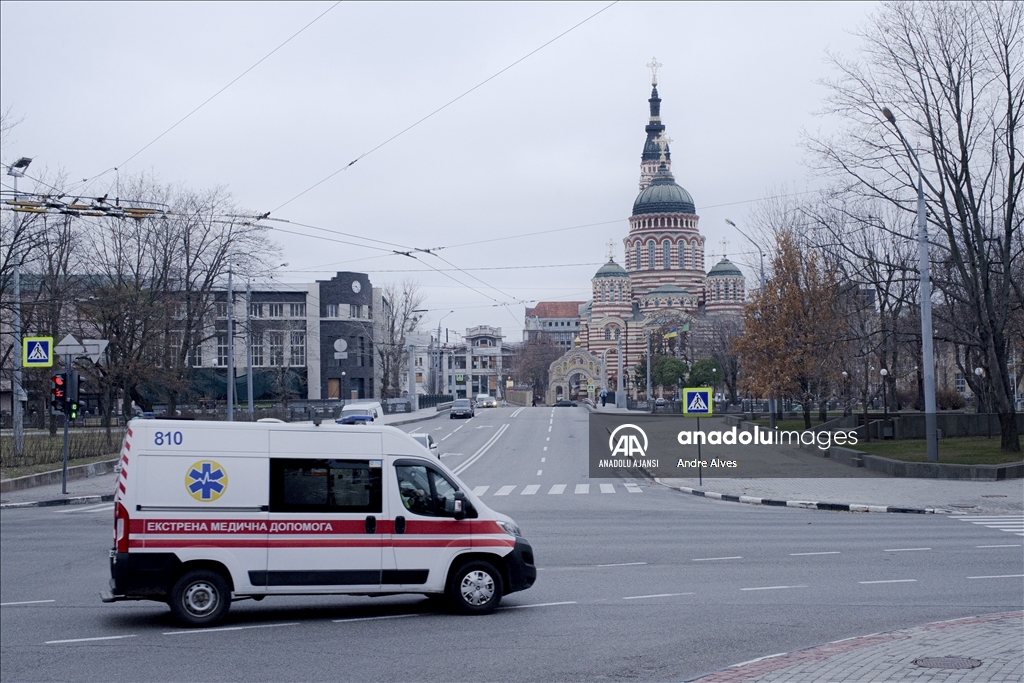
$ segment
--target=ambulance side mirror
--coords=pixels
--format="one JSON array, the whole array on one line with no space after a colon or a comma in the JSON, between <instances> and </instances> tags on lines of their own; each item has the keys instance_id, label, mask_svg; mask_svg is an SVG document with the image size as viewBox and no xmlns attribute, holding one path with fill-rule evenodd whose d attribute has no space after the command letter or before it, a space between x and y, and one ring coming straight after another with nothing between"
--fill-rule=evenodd
<instances>
[{"instance_id":1,"label":"ambulance side mirror","mask_svg":"<svg viewBox=\"0 0 1024 683\"><path fill-rule=\"evenodd\" d=\"M454 510L453 515L454 519L460 521L466 518L466 514L465 507L466 509L465 493L461 491L456 491L454 494Z\"/></svg>"}]
</instances>

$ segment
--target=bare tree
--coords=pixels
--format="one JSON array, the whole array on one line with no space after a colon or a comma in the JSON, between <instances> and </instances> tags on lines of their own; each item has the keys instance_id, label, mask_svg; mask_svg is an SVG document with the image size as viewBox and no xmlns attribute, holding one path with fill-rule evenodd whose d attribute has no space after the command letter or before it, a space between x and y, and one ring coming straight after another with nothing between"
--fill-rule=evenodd
<instances>
[{"instance_id":1,"label":"bare tree","mask_svg":"<svg viewBox=\"0 0 1024 683\"><path fill-rule=\"evenodd\" d=\"M825 111L840 118L844 128L834 137L810 137L807 142L820 170L833 176L839 190L889 204L910 215L915 213L917 171L903 140L925 143L917 153L923 169L936 287L950 302L951 328L960 330L962 344L977 349L1001 426L1001 449L1018 453L1020 445L1008 365L1007 325L1024 300L1020 278L1022 209L1019 202L1024 184L1024 169L1017 144L1024 101L1024 5L1018 2L1004 3L988 1L971 3L887 3L859 33L863 42L862 60L832 58L840 77L827 83L832 92ZM903 137L882 116L883 107L893 111Z\"/></svg>"},{"instance_id":2,"label":"bare tree","mask_svg":"<svg viewBox=\"0 0 1024 683\"><path fill-rule=\"evenodd\" d=\"M418 312L425 299L415 282L407 280L398 285L389 284L382 287L382 310L374 314L380 316L379 327L380 335L376 342L376 354L382 378L381 398L394 398L401 395L402 389L399 385L399 379L402 369L408 364L408 352L406 348L406 337L417 329L420 319Z\"/></svg>"}]
</instances>

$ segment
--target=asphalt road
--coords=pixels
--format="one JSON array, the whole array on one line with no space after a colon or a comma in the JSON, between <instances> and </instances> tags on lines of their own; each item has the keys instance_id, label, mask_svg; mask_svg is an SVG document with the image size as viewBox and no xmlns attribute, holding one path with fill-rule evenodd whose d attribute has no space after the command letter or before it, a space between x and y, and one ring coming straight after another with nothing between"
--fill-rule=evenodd
<instances>
[{"instance_id":1,"label":"asphalt road","mask_svg":"<svg viewBox=\"0 0 1024 683\"><path fill-rule=\"evenodd\" d=\"M101 604L97 592L106 587L112 523L110 505L3 510L0 516L0 677L4 681L66 680L355 681L517 681L684 680L743 661L840 639L940 620L1021 608L1024 603L1024 553L1021 536L935 515L857 514L739 505L686 496L648 481L588 479L586 455L588 413L582 408L491 408L464 422L442 418L403 427L408 431L429 431L440 444L443 460L492 507L514 517L535 549L540 575L534 588L506 597L499 612L485 617L459 617L440 612L421 597L299 597L237 602L222 628L197 631L177 628L164 604L142 602Z\"/></svg>"}]
</instances>

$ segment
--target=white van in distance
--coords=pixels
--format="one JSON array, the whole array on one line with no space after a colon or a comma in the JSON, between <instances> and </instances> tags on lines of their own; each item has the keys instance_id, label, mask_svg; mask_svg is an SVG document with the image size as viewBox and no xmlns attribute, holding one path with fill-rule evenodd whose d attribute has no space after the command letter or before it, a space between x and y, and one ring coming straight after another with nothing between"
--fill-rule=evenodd
<instances>
[{"instance_id":1,"label":"white van in distance","mask_svg":"<svg viewBox=\"0 0 1024 683\"><path fill-rule=\"evenodd\" d=\"M129 422L124 441L114 507L114 546L110 553L110 590L101 592L102 601L151 600L167 602L176 618L187 626L210 626L223 619L232 600L273 595L421 593L446 596L456 612L479 615L493 610L504 595L531 587L537 575L532 548L511 519L486 507L446 466L405 433L390 426L138 420Z\"/></svg>"}]
</instances>

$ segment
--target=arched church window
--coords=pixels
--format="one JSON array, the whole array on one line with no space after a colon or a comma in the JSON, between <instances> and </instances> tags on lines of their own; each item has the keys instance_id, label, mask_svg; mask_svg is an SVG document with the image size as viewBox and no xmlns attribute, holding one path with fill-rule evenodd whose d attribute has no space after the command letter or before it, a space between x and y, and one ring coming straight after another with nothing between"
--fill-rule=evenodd
<instances>
[{"instance_id":1,"label":"arched church window","mask_svg":"<svg viewBox=\"0 0 1024 683\"><path fill-rule=\"evenodd\" d=\"M698 258L697 243L693 242L691 245L691 267L696 269L697 268L703 269L703 267L698 265L699 263Z\"/></svg>"},{"instance_id":2,"label":"arched church window","mask_svg":"<svg viewBox=\"0 0 1024 683\"><path fill-rule=\"evenodd\" d=\"M653 240L647 242L647 268L654 271L656 258L655 253L655 244Z\"/></svg>"},{"instance_id":3,"label":"arched church window","mask_svg":"<svg viewBox=\"0 0 1024 683\"><path fill-rule=\"evenodd\" d=\"M671 268L670 259L670 242L667 240L665 240L662 245L663 257L663 268L667 270Z\"/></svg>"},{"instance_id":4,"label":"arched church window","mask_svg":"<svg viewBox=\"0 0 1024 683\"><path fill-rule=\"evenodd\" d=\"M610 325L609 327L605 327L604 332L604 338L605 340L610 341L612 337L612 331Z\"/></svg>"},{"instance_id":5,"label":"arched church window","mask_svg":"<svg viewBox=\"0 0 1024 683\"><path fill-rule=\"evenodd\" d=\"M640 269L641 249L641 243L638 239L634 244L634 254L633 269Z\"/></svg>"},{"instance_id":6,"label":"arched church window","mask_svg":"<svg viewBox=\"0 0 1024 683\"><path fill-rule=\"evenodd\" d=\"M681 241L678 245L678 263L680 268L684 268L688 267L685 254L686 252L686 243Z\"/></svg>"}]
</instances>

